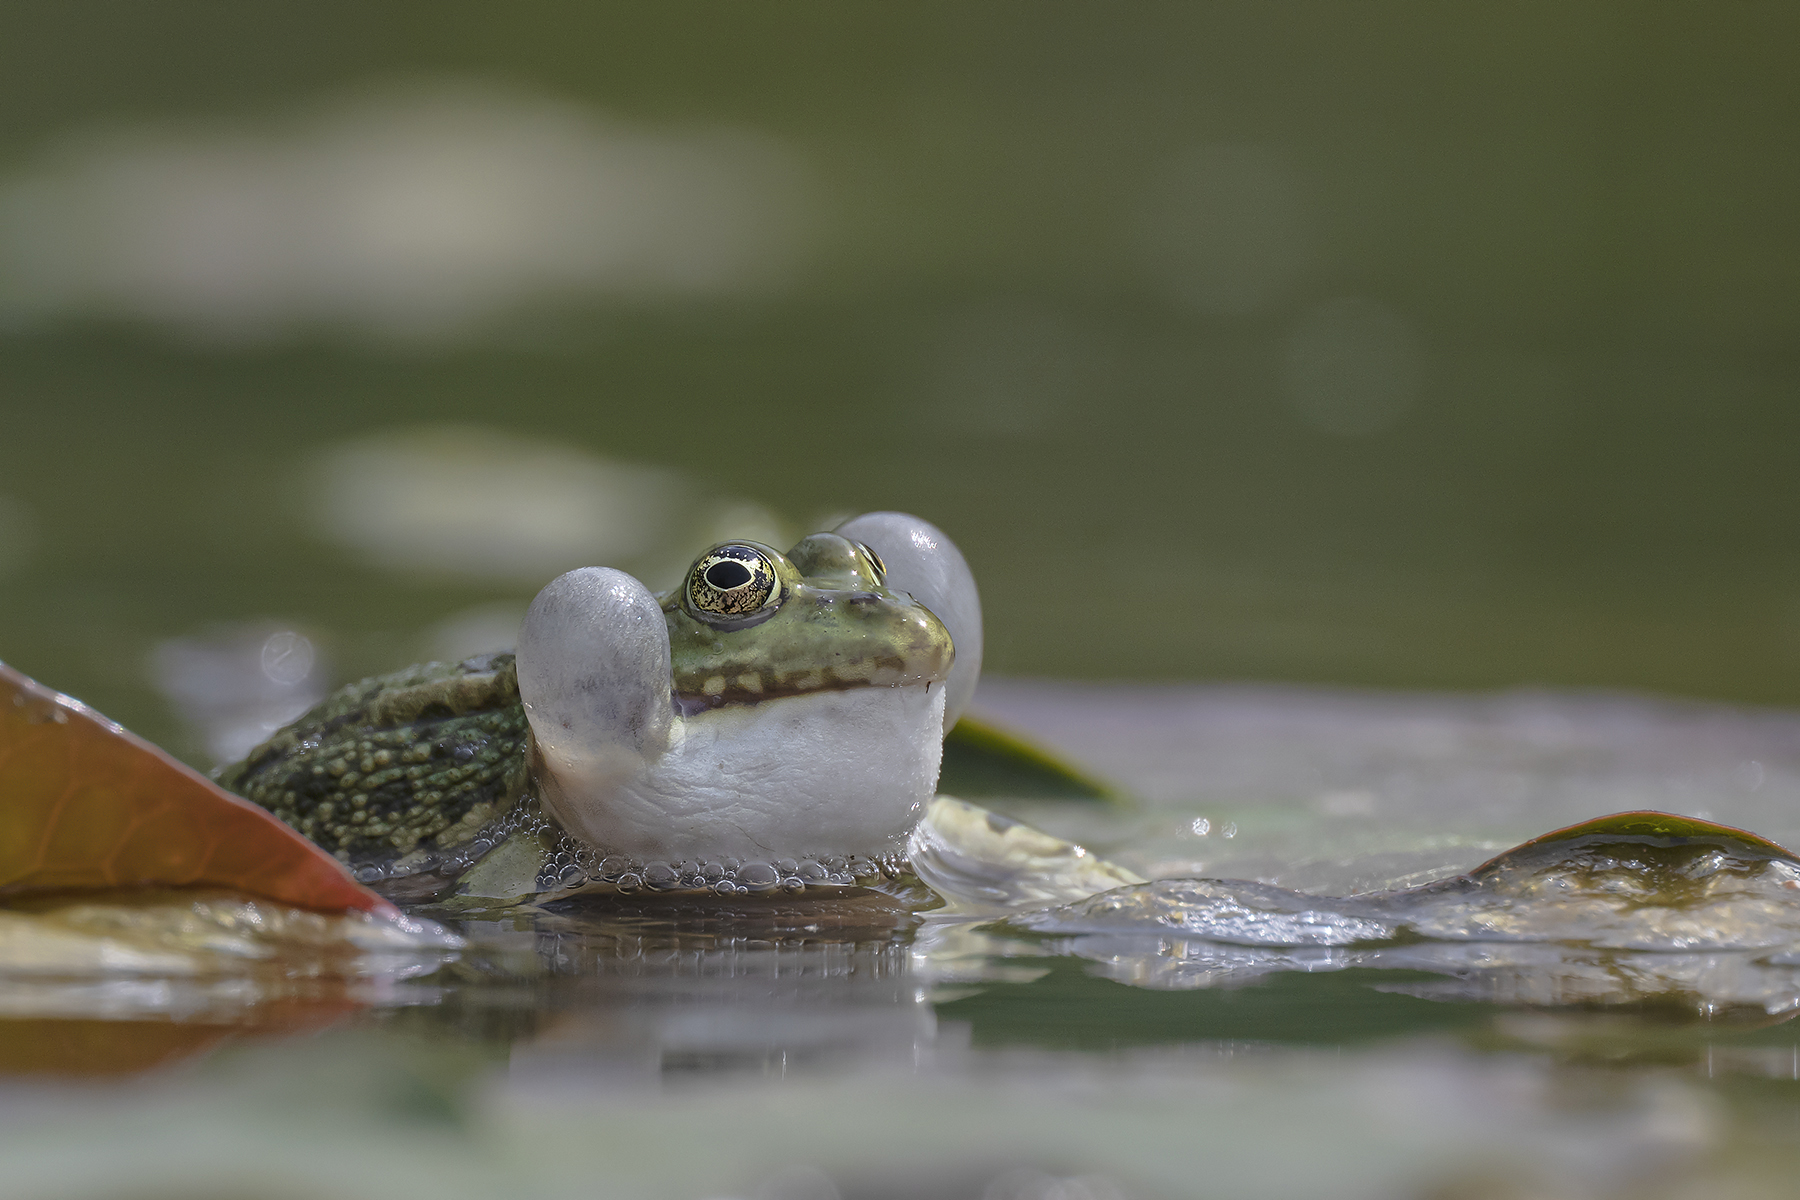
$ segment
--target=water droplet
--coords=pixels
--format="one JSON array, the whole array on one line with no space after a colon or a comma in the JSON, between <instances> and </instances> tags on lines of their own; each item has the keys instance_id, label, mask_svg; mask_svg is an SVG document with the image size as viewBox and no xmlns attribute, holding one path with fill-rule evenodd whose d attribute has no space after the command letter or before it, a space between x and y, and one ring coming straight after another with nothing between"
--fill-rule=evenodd
<instances>
[{"instance_id":1,"label":"water droplet","mask_svg":"<svg viewBox=\"0 0 1800 1200\"><path fill-rule=\"evenodd\" d=\"M737 874L739 882L751 888L766 888L774 886L779 881L779 876L775 868L769 864L761 862L751 862L745 864Z\"/></svg>"}]
</instances>

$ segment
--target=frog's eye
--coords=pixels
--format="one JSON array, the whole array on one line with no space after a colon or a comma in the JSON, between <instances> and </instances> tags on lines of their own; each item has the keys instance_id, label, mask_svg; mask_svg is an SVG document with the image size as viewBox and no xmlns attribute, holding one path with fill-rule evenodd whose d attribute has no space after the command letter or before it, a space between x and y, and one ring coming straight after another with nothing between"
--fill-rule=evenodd
<instances>
[{"instance_id":1,"label":"frog's eye","mask_svg":"<svg viewBox=\"0 0 1800 1200\"><path fill-rule=\"evenodd\" d=\"M872 563L878 575L885 579L886 573L886 568L885 564L877 552L871 547L865 543L856 543Z\"/></svg>"},{"instance_id":2,"label":"frog's eye","mask_svg":"<svg viewBox=\"0 0 1800 1200\"><path fill-rule=\"evenodd\" d=\"M756 547L742 544L728 544L714 549L701 557L691 570L686 590L689 607L697 616L732 619L752 616L780 602L780 586L775 567L768 554Z\"/></svg>"}]
</instances>

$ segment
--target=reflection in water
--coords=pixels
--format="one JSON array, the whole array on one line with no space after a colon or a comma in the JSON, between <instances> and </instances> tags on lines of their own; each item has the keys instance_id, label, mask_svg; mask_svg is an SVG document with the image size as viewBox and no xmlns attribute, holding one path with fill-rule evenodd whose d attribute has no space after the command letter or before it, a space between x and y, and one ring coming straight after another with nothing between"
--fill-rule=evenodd
<instances>
[{"instance_id":1,"label":"reflection in water","mask_svg":"<svg viewBox=\"0 0 1800 1200\"><path fill-rule=\"evenodd\" d=\"M471 426L427 426L370 436L336 445L315 460L307 477L312 521L325 538L384 568L536 582L574 566L629 559L659 544L679 512L677 475L651 467L609 461L570 447Z\"/></svg>"},{"instance_id":2,"label":"reflection in water","mask_svg":"<svg viewBox=\"0 0 1800 1200\"><path fill-rule=\"evenodd\" d=\"M1275 973L1371 969L1434 972L1449 980L1393 988L1415 996L1519 1005L1663 1004L1704 1014L1741 1007L1774 1014L1800 1009L1800 862L1773 843L1728 828L1657 813L1603 818L1523 844L1468 873L1419 887L1345 897L1314 895L1243 880L1173 879L1127 886L1058 907L1013 915L1006 926L1025 933L1073 935L1060 948L1098 962L1110 978L1156 989L1236 986Z\"/></svg>"},{"instance_id":3,"label":"reflection in water","mask_svg":"<svg viewBox=\"0 0 1800 1200\"><path fill-rule=\"evenodd\" d=\"M96 315L147 319L204 340L278 338L311 325L413 340L468 334L504 311L535 299L585 294L657 300L758 292L792 263L807 187L790 152L767 137L721 129L657 129L622 123L583 108L504 88L455 82L365 91L268 127L157 126L77 132L0 184L0 320Z\"/></svg>"},{"instance_id":4,"label":"reflection in water","mask_svg":"<svg viewBox=\"0 0 1800 1200\"><path fill-rule=\"evenodd\" d=\"M561 902L550 911L511 921L463 923L476 950L461 966L475 992L531 986L538 997L539 1022L533 1037L513 1046L511 1078L543 1085L594 1074L648 1078L747 1073L785 1075L791 1070L852 1061L909 1064L933 1053L938 1037L932 1009L913 967L910 933L917 920L907 905L875 892L832 899L749 899L726 903L587 898Z\"/></svg>"},{"instance_id":5,"label":"reflection in water","mask_svg":"<svg viewBox=\"0 0 1800 1200\"><path fill-rule=\"evenodd\" d=\"M176 1062L246 1036L290 1035L325 1028L366 1009L430 1003L438 993L407 982L438 970L460 950L463 941L429 920L371 921L363 914L327 916L244 897L202 892L148 892L73 900L64 896L17 902L0 914L0 1074L121 1074Z\"/></svg>"},{"instance_id":6,"label":"reflection in water","mask_svg":"<svg viewBox=\"0 0 1800 1200\"><path fill-rule=\"evenodd\" d=\"M85 1012L76 1021L0 1021L0 1067L12 1072L140 1069L177 1062L244 1036L339 1028L337 1035L230 1053L182 1079L148 1086L157 1103L99 1094L34 1109L55 1119L0 1132L0 1147L24 1195L57 1195L34 1181L84 1179L98 1195L124 1187L102 1161L68 1156L70 1146L102 1139L134 1163L131 1184L193 1195L222 1171L234 1180L324 1183L317 1150L379 1194L753 1197L1097 1199L1186 1195L1203 1179L1209 1195L1411 1196L1491 1171L1504 1180L1623 1186L1659 1171L1699 1172L1723 1138L1718 1112L1693 1084L1670 1078L1615 1093L1555 1065L1639 1045L1632 1032L1524 1025L1496 1030L1511 1045L1552 1049L1551 1059L1487 1058L1437 1045L1328 1055L1220 1041L1177 1050L1124 1025L1133 1010L1102 1004L1051 1018L1083 1024L1100 1045L1150 1043L1154 1054L1079 1058L1046 1049L1026 1004L1021 1045L983 1050L947 986L1032 988L1046 961L1024 943L971 929L972 917L922 915L884 895L712 902L584 898L458 926L470 944L451 963L380 998L232 1006L227 983L215 981L211 1005ZM1160 947L1165 961L1229 954L1285 956L1283 969L1348 966L1335 946L1281 951L1190 942ZM1770 1074L1774 1049L1750 1046L1717 1056L1724 1069ZM1087 935L1035 948L1105 960L1107 938ZM1145 938L1113 938L1107 974L1145 954ZM1416 973L1420 960L1399 956L1384 964ZM1568 1086L1602 1089L1572 1106ZM1305 1130L1306 1155L1290 1155L1295 1129ZM1138 986L1129 996L1187 998ZM1519 957L1520 979L1545 973Z\"/></svg>"},{"instance_id":7,"label":"reflection in water","mask_svg":"<svg viewBox=\"0 0 1800 1200\"><path fill-rule=\"evenodd\" d=\"M1022 821L940 797L911 847L914 867L946 900L863 891L693 899L585 896L450 921L467 944L345 958L353 970L298 953L233 953L219 921L137 922L56 905L25 922L26 936L66 931L117 945L33 976L17 954L0 980L0 1071L12 1074L183 1070L139 1085L157 1104L99 1093L58 1109L27 1091L38 1125L0 1129L0 1148L23 1195L61 1195L75 1162L95 1195L137 1186L193 1195L218 1182L280 1178L329 1191L315 1147L378 1194L741 1197L1153 1197L1193 1194L1386 1196L1544 1192L1548 1181L1606 1195L1661 1178L1704 1182L1746 1136L1722 1089L1796 1078L1795 1036L1780 1022L1800 1009L1800 924L1791 912L1796 860L1756 837L1682 818L1640 817L1563 830L1425 886L1332 897L1255 881L1190 878L1152 881ZM1349 778L1305 798L1314 841L1379 818L1388 797ZM1177 802L1167 816L1190 842L1257 837L1249 807L1237 838ZM123 1184L70 1145L131 1145L132 1178ZM1091 826L1137 829L1145 814L1089 806Z\"/></svg>"},{"instance_id":8,"label":"reflection in water","mask_svg":"<svg viewBox=\"0 0 1800 1200\"><path fill-rule=\"evenodd\" d=\"M575 444L522 437L498 428L463 424L428 424L392 429L340 442L308 457L299 476L309 523L320 539L384 572L528 587L527 598L550 577L578 566L604 564L631 569L657 588L678 582L697 550L724 540L747 539L786 547L796 537L790 525L760 503L710 492L710 480L695 480L665 468L603 457ZM428 631L426 650L450 641L464 652L439 656L449 661L510 647L518 626L495 623L486 609L464 616L469 628Z\"/></svg>"},{"instance_id":9,"label":"reflection in water","mask_svg":"<svg viewBox=\"0 0 1800 1200\"><path fill-rule=\"evenodd\" d=\"M1103 976L1138 987L1177 989L1245 986L1284 972L1312 973L1358 969L1432 973L1446 978L1431 981L1382 983L1382 989L1428 999L1539 1007L1660 1007L1710 1017L1737 1009L1784 1015L1800 1010L1800 965L1745 951L1681 954L1603 950L1557 944L1434 944L1376 949L1258 947L1174 938L1149 939L1104 935L1088 935L1051 942L1046 950L1077 955L1096 963Z\"/></svg>"},{"instance_id":10,"label":"reflection in water","mask_svg":"<svg viewBox=\"0 0 1800 1200\"><path fill-rule=\"evenodd\" d=\"M1274 946L1341 946L1409 938L1489 942L1565 941L1603 948L1663 951L1772 948L1800 944L1800 860L1769 842L1722 826L1659 814L1626 814L1597 820L1526 843L1461 876L1413 888L1343 897L1320 896L1243 880L1171 879L1124 887L1073 904L1013 918L1015 927L1039 933L1185 933L1225 943Z\"/></svg>"}]
</instances>

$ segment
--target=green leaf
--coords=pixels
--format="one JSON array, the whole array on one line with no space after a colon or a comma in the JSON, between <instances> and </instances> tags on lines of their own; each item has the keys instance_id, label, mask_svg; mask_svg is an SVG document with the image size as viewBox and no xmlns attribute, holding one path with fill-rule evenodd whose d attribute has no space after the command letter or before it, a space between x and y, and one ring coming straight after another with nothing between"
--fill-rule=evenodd
<instances>
[{"instance_id":1,"label":"green leaf","mask_svg":"<svg viewBox=\"0 0 1800 1200\"><path fill-rule=\"evenodd\" d=\"M1125 799L1117 790L1027 740L965 714L945 739L939 791L962 798L1003 797L1018 799L1069 800L1123 803Z\"/></svg>"}]
</instances>

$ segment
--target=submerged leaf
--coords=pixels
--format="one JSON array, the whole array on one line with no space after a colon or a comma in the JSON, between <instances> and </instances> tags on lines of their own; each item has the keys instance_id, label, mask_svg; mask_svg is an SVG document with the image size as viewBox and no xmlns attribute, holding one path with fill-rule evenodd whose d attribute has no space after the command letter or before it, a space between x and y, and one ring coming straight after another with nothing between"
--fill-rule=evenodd
<instances>
[{"instance_id":1,"label":"submerged leaf","mask_svg":"<svg viewBox=\"0 0 1800 1200\"><path fill-rule=\"evenodd\" d=\"M0 662L0 895L103 889L200 886L232 889L303 908L326 911L358 910L392 918L398 911L387 901L353 881L339 863L265 811L237 797L77 701L56 693Z\"/></svg>"},{"instance_id":2,"label":"submerged leaf","mask_svg":"<svg viewBox=\"0 0 1800 1200\"><path fill-rule=\"evenodd\" d=\"M962 796L1117 802L1122 799L1117 791L1026 740L970 715L964 715L945 738L939 784L941 792Z\"/></svg>"}]
</instances>

